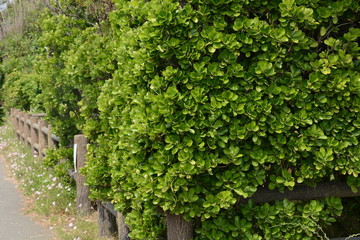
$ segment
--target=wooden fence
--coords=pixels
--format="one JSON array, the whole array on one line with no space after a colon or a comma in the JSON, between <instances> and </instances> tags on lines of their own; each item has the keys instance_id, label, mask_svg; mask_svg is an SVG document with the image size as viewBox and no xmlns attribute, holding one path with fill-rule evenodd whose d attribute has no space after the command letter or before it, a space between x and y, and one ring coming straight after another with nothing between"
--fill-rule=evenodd
<instances>
[{"instance_id":1,"label":"wooden fence","mask_svg":"<svg viewBox=\"0 0 360 240\"><path fill-rule=\"evenodd\" d=\"M39 154L40 159L45 156L47 148L56 147L60 141L60 138L51 133L51 126L42 119L46 114L27 114L16 109L11 109L11 118L13 123L15 136ZM318 183L316 187L312 187L304 185L296 185L292 191L288 190L281 192L274 190L269 190L266 188L259 188L251 198L256 203L271 202L277 200L282 200L286 198L290 200L304 200L321 199L327 197L355 197L360 196L360 187L356 193L347 186L346 182L327 182L325 183ZM85 185L85 178L78 171L85 166L86 158L86 147L88 143L84 135L76 135L74 138L74 173L72 174L76 182L77 191L76 202L78 207L78 211L83 214L88 214L92 212L92 207L93 203L89 200L89 187ZM129 240L128 234L130 229L125 225L124 218L122 214L115 210L114 205L110 203L97 202L99 231L99 236L104 237L109 237L117 235L119 240ZM184 220L183 216L167 213L167 240L189 240L193 238L193 224ZM237 202L245 202L250 199L239 198ZM356 240L360 240L360 237L353 237L347 239ZM342 240L348 238L336 238L335 240Z\"/></svg>"},{"instance_id":2,"label":"wooden fence","mask_svg":"<svg viewBox=\"0 0 360 240\"><path fill-rule=\"evenodd\" d=\"M14 129L15 136L24 143L38 153L41 158L45 155L45 149L50 148L57 146L60 140L60 138L51 133L51 126L47 122L42 119L46 114L27 114L16 109L11 109L11 117Z\"/></svg>"},{"instance_id":3,"label":"wooden fence","mask_svg":"<svg viewBox=\"0 0 360 240\"><path fill-rule=\"evenodd\" d=\"M28 114L16 109L11 109L10 116L13 125L15 137L37 153L40 158L43 158L46 154L46 149L58 147L60 140L60 138L51 132L51 125L43 120L46 114ZM69 171L69 174L75 179L76 185L76 203L79 214L89 214L93 212L93 207L94 203L89 199L90 188L85 185L85 177L80 174L79 170L85 166L86 156L86 147L88 143L84 135L74 135L74 171ZM115 210L112 204L108 203L96 202L99 215L98 223L99 227L98 231L100 237L110 237L117 234L121 240L128 240L128 229L124 222L123 216Z\"/></svg>"}]
</instances>

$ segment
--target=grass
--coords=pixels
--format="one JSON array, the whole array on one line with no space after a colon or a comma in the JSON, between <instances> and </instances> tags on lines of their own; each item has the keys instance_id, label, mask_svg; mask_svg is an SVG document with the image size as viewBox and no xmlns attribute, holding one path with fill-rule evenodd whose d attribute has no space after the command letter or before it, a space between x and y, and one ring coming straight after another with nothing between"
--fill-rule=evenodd
<instances>
[{"instance_id":1,"label":"grass","mask_svg":"<svg viewBox=\"0 0 360 240\"><path fill-rule=\"evenodd\" d=\"M66 179L63 177L56 176L56 171L45 167L35 153L31 152L31 150L22 143L15 139L10 121L6 120L4 125L0 126L0 151L6 160L9 173L17 183L26 200L26 213L32 215L38 221L50 229L54 234L56 240L88 240L101 239L97 237L97 214L95 213L90 216L81 216L76 213L76 208L75 197L76 193L75 184L70 178Z\"/></svg>"}]
</instances>

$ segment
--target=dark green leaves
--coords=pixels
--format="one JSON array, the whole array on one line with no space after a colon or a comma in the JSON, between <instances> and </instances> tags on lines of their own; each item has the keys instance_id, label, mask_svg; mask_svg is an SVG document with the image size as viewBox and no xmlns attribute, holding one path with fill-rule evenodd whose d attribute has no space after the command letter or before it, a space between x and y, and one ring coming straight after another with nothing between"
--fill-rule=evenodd
<instances>
[{"instance_id":1,"label":"dark green leaves","mask_svg":"<svg viewBox=\"0 0 360 240\"><path fill-rule=\"evenodd\" d=\"M39 69L42 75L33 77L47 87L47 107L55 125L64 130L84 131L91 140L90 156L86 174L94 196L106 200L113 200L125 214L133 239L160 239L163 231L163 215L158 209L184 215L186 219L198 218L197 239L299 239L314 238L320 224L331 222L342 209L337 199L293 203L286 200L269 204L235 204L239 198L251 197L261 185L278 190L292 189L296 183L308 184L345 175L353 188L359 184L355 179L359 173L359 89L359 30L355 24L358 14L355 1L255 1L209 0L202 1L142 0L131 1L115 0L116 8L110 16L110 22L100 29L86 25L86 21L68 16L54 16L44 21L42 41L46 46Z\"/></svg>"}]
</instances>

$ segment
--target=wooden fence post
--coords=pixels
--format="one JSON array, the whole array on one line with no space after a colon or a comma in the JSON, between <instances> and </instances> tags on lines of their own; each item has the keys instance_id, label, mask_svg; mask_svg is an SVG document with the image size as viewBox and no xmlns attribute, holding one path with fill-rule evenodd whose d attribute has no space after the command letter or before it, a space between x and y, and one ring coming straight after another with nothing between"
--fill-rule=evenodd
<instances>
[{"instance_id":1,"label":"wooden fence post","mask_svg":"<svg viewBox=\"0 0 360 240\"><path fill-rule=\"evenodd\" d=\"M17 128L18 130L16 115L16 109L12 108L11 109L11 116L10 114L13 126L13 130L15 138L17 135Z\"/></svg>"},{"instance_id":2,"label":"wooden fence post","mask_svg":"<svg viewBox=\"0 0 360 240\"><path fill-rule=\"evenodd\" d=\"M24 116L24 141L26 146L31 146L30 144L31 140L30 139L31 133L29 123L31 115L25 113Z\"/></svg>"},{"instance_id":3,"label":"wooden fence post","mask_svg":"<svg viewBox=\"0 0 360 240\"><path fill-rule=\"evenodd\" d=\"M105 207L101 201L97 201L98 217L98 231L99 237L105 237L107 238L112 237L116 235L117 229L116 217Z\"/></svg>"},{"instance_id":4,"label":"wooden fence post","mask_svg":"<svg viewBox=\"0 0 360 240\"><path fill-rule=\"evenodd\" d=\"M55 141L53 140L51 134L52 136L52 131L51 127L52 128L50 124L48 124L48 131L47 138L48 148L54 148L55 146Z\"/></svg>"},{"instance_id":5,"label":"wooden fence post","mask_svg":"<svg viewBox=\"0 0 360 240\"><path fill-rule=\"evenodd\" d=\"M75 157L74 161L75 171L76 188L77 190L76 201L77 207L79 212L83 214L90 214L92 211L91 200L90 202L89 195L90 191L88 186L85 185L85 177L79 173L80 169L84 167L85 166L87 150L87 146L88 142L84 135L80 134L82 135L75 135L74 138L74 151L76 151L74 155Z\"/></svg>"},{"instance_id":6,"label":"wooden fence post","mask_svg":"<svg viewBox=\"0 0 360 240\"><path fill-rule=\"evenodd\" d=\"M26 128L25 123L25 113L21 111L20 113L21 115L20 114L21 119L20 117L21 131L21 140L23 143L24 145L25 143L25 136L26 138L25 133L26 131L25 126Z\"/></svg>"},{"instance_id":7,"label":"wooden fence post","mask_svg":"<svg viewBox=\"0 0 360 240\"><path fill-rule=\"evenodd\" d=\"M39 140L39 156L41 160L45 155L45 149L47 148L48 144L48 140L47 136L43 131L42 129L45 127L47 127L47 123L43 120L40 120L39 123L39 128L38 132Z\"/></svg>"},{"instance_id":8,"label":"wooden fence post","mask_svg":"<svg viewBox=\"0 0 360 240\"><path fill-rule=\"evenodd\" d=\"M25 145L25 125L24 123L25 119L24 116L25 118L24 114L25 115L23 112L19 111L19 121L20 125L19 123L20 137L20 141L22 141Z\"/></svg>"},{"instance_id":9,"label":"wooden fence post","mask_svg":"<svg viewBox=\"0 0 360 240\"><path fill-rule=\"evenodd\" d=\"M118 233L118 240L130 240L129 235L128 237L129 232L129 228L128 227L125 223L124 216L120 213L119 212L117 217Z\"/></svg>"},{"instance_id":10,"label":"wooden fence post","mask_svg":"<svg viewBox=\"0 0 360 240\"><path fill-rule=\"evenodd\" d=\"M192 222L187 222L183 217L183 215L177 215L169 213L167 216L167 239L170 240L188 240L193 239L193 227Z\"/></svg>"},{"instance_id":11,"label":"wooden fence post","mask_svg":"<svg viewBox=\"0 0 360 240\"><path fill-rule=\"evenodd\" d=\"M10 111L10 115L11 121L13 125L13 128L14 136L17 136L17 132L15 131L17 131L16 118L16 110L15 108L11 108Z\"/></svg>"},{"instance_id":12,"label":"wooden fence post","mask_svg":"<svg viewBox=\"0 0 360 240\"><path fill-rule=\"evenodd\" d=\"M21 140L21 122L20 117L21 119L20 111L17 109L16 108L14 112L15 116L15 135L18 140Z\"/></svg>"},{"instance_id":13,"label":"wooden fence post","mask_svg":"<svg viewBox=\"0 0 360 240\"><path fill-rule=\"evenodd\" d=\"M39 142L39 126L38 121L39 123L39 117L37 116L31 116L30 119L30 130L31 146L33 151L37 151L39 156L40 153ZM35 126L36 125L38 126Z\"/></svg>"}]
</instances>

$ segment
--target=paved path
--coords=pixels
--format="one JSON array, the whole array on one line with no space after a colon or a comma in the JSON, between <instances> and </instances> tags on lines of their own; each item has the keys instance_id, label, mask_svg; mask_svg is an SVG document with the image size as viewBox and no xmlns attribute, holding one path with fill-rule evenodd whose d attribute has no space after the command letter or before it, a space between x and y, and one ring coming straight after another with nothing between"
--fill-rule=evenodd
<instances>
[{"instance_id":1,"label":"paved path","mask_svg":"<svg viewBox=\"0 0 360 240\"><path fill-rule=\"evenodd\" d=\"M0 240L49 240L53 239L50 231L43 227L33 222L29 216L25 215L21 212L21 198L14 185L10 182L6 180L6 176L4 159L0 152Z\"/></svg>"}]
</instances>

